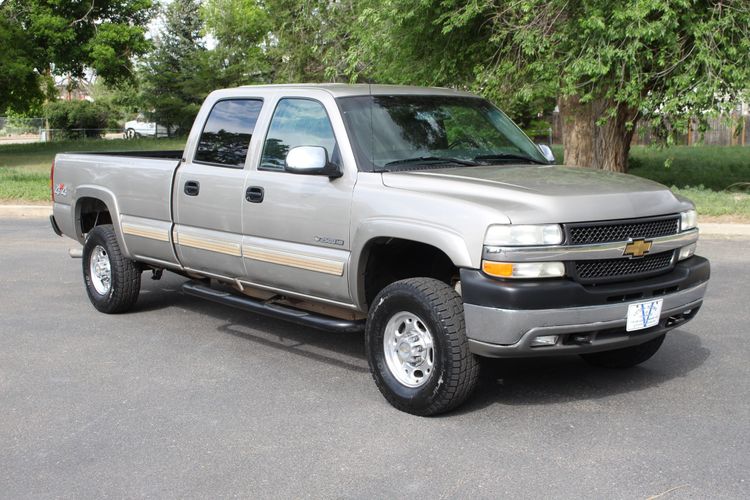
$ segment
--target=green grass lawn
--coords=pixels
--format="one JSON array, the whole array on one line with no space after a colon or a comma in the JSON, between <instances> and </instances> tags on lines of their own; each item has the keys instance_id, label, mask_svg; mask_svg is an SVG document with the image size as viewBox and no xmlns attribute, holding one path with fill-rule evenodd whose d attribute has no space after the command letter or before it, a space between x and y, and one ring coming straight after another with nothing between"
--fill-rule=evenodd
<instances>
[{"instance_id":1,"label":"green grass lawn","mask_svg":"<svg viewBox=\"0 0 750 500\"><path fill-rule=\"evenodd\" d=\"M44 143L5 145L0 146L0 201L25 203L30 202L46 202L50 200L49 172L55 153L70 151L134 151L157 150L175 150L184 148L185 138L155 139L126 140L122 139L108 140L67 141Z\"/></svg>"},{"instance_id":2,"label":"green grass lawn","mask_svg":"<svg viewBox=\"0 0 750 500\"><path fill-rule=\"evenodd\" d=\"M656 181L671 187L673 191L689 198L695 203L700 215L711 217L728 217L735 221L750 222L750 147L730 146L677 146L669 148L638 146L631 148L629 160L629 173ZM563 158L562 146L554 146L553 150L559 164Z\"/></svg>"},{"instance_id":3,"label":"green grass lawn","mask_svg":"<svg viewBox=\"0 0 750 500\"><path fill-rule=\"evenodd\" d=\"M663 148L637 146L632 148L630 156L630 173L657 181L671 187L675 192L694 200L701 216L730 217L734 220L750 222L750 147L686 146ZM56 153L66 151L103 151L166 150L183 149L185 139L142 139L133 140L93 140L0 146L0 202L45 202L49 200L49 168ZM556 145L553 149L560 163L562 160L562 147Z\"/></svg>"}]
</instances>

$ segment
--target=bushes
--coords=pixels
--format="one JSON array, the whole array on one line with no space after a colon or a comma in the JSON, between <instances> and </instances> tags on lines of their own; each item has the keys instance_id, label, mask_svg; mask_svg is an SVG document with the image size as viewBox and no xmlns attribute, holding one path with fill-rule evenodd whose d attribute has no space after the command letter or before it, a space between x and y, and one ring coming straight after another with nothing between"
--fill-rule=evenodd
<instances>
[{"instance_id":1,"label":"bushes","mask_svg":"<svg viewBox=\"0 0 750 500\"><path fill-rule=\"evenodd\" d=\"M49 127L54 130L53 139L72 139L100 137L103 133L103 129L107 128L109 121L111 110L108 106L87 101L56 101L48 103L45 107L45 115L49 122Z\"/></svg>"}]
</instances>

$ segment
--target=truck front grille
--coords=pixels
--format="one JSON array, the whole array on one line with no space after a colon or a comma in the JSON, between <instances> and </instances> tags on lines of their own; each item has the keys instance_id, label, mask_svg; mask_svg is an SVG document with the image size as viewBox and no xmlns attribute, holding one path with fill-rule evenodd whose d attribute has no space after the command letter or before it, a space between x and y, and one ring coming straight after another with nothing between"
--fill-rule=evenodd
<instances>
[{"instance_id":1,"label":"truck front grille","mask_svg":"<svg viewBox=\"0 0 750 500\"><path fill-rule=\"evenodd\" d=\"M567 235L567 244L574 245L591 244L626 241L639 238L652 238L676 234L679 230L679 216L671 215L669 216L625 220L589 223L573 223L564 225Z\"/></svg>"},{"instance_id":2,"label":"truck front grille","mask_svg":"<svg viewBox=\"0 0 750 500\"><path fill-rule=\"evenodd\" d=\"M579 283L600 283L614 281L622 281L644 277L661 273L670 270L673 266L674 251L669 251L633 259L622 258L597 260L584 260L572 262L573 276Z\"/></svg>"}]
</instances>

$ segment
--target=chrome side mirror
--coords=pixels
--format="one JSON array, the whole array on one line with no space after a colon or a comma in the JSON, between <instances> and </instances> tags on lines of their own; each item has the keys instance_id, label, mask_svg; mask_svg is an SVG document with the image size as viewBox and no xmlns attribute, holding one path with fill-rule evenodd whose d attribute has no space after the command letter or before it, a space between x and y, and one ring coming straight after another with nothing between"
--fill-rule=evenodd
<instances>
[{"instance_id":1,"label":"chrome side mirror","mask_svg":"<svg viewBox=\"0 0 750 500\"><path fill-rule=\"evenodd\" d=\"M299 146L293 148L287 153L285 165L285 171L292 173L306 175L324 175L331 178L340 177L342 174L338 166L329 162L327 152L325 148L318 146Z\"/></svg>"},{"instance_id":2,"label":"chrome side mirror","mask_svg":"<svg viewBox=\"0 0 750 500\"><path fill-rule=\"evenodd\" d=\"M537 146L540 151L545 158L546 159L551 163L555 163L557 161L556 160L553 153L551 149L548 145L542 144L537 144Z\"/></svg>"}]
</instances>

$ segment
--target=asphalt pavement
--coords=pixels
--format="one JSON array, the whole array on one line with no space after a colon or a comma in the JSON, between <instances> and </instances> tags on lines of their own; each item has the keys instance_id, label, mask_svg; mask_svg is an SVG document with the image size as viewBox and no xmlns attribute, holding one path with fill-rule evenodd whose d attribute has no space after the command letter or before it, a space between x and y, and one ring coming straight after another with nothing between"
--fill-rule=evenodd
<instances>
[{"instance_id":1,"label":"asphalt pavement","mask_svg":"<svg viewBox=\"0 0 750 500\"><path fill-rule=\"evenodd\" d=\"M629 371L611 371L589 367L576 357L488 362L484 365L479 389L470 402L451 414L421 419L396 411L380 396L367 370L362 336L325 333L246 313L183 295L178 289L184 279L166 272L162 281L151 281L145 273L137 309L128 314L111 316L96 312L88 301L81 279L81 262L67 256L75 241L54 236L45 219L0 220L0 498L286 498L290 497L385 498L652 498L750 498L750 334L747 323L750 300L750 239L702 239L698 252L712 260L713 275L706 301L696 319L669 334L661 350L651 360Z\"/></svg>"}]
</instances>

